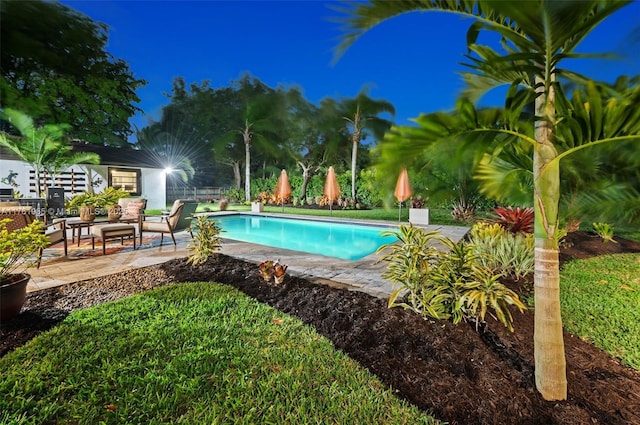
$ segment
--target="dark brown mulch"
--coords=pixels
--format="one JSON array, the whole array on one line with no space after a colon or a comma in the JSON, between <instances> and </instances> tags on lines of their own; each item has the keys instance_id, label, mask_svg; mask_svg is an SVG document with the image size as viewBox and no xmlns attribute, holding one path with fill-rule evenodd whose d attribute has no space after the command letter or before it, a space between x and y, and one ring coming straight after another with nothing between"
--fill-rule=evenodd
<instances>
[{"instance_id":1,"label":"dark brown mulch","mask_svg":"<svg viewBox=\"0 0 640 425\"><path fill-rule=\"evenodd\" d=\"M192 268L182 259L101 279L90 280L31 294L24 312L15 319L0 326L0 355L7 352L54 325L71 311L176 281L213 280L233 285L259 301L300 318L331 340L335 345L374 373L401 397L453 424L640 424L640 373L624 366L611 356L570 334L565 334L565 347L568 367L569 399L563 402L545 402L535 390L533 359L533 313L514 313L516 332L510 333L501 325L491 321L479 332L470 324L453 325L448 322L425 320L410 311L386 308L386 301L364 294L313 284L303 279L288 276L283 285L275 288L261 282L255 265L223 255L219 255L203 266ZM618 243L605 243L588 233L576 232L568 236L561 250L561 261L610 253L640 252L640 243L617 238Z\"/></svg>"}]
</instances>

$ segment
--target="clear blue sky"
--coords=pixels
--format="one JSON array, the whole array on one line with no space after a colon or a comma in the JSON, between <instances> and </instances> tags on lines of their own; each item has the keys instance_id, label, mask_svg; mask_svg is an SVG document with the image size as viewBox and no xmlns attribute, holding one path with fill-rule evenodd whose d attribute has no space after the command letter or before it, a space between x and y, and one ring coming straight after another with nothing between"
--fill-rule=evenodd
<instances>
[{"instance_id":1,"label":"clear blue sky","mask_svg":"<svg viewBox=\"0 0 640 425\"><path fill-rule=\"evenodd\" d=\"M148 85L138 91L144 113L157 120L168 99L162 94L170 92L174 77L183 76L187 84L210 80L212 88L224 86L248 72L273 88L279 84L300 86L308 100L316 103L324 97L351 97L367 86L371 97L391 101L396 107L396 124L409 124L408 118L417 117L420 113L452 108L461 85L457 71L462 70L466 31L471 22L445 13L411 13L390 20L369 31L354 44L336 64L331 63L341 33L338 24L329 20L338 14L328 7L331 1L136 1L122 0L82 1L64 0L63 3L110 27L107 51L128 62L136 77L148 80ZM627 55L626 59L611 61L581 61L575 69L595 79L611 81L621 74L640 75L639 35L636 31L636 44L632 46L630 33L640 25L640 2L635 2L613 16L588 37L581 50L587 52L615 52ZM147 123L144 117L138 116L131 121L140 127Z\"/></svg>"}]
</instances>

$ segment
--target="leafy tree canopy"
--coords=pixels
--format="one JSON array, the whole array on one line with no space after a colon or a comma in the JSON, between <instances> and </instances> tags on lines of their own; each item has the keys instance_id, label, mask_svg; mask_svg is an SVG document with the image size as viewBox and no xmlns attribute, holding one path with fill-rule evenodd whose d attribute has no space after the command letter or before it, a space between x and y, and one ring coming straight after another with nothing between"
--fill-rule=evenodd
<instances>
[{"instance_id":1,"label":"leafy tree canopy","mask_svg":"<svg viewBox=\"0 0 640 425\"><path fill-rule=\"evenodd\" d=\"M27 1L5 0L0 3L0 106L18 109L36 118L39 124L66 123L71 125L68 136L93 143L117 145L124 143L132 132L128 120L139 109L133 104L140 101L134 91L147 83L143 80L136 79L125 61L115 58L105 50L108 38L106 25L93 20L59 3L39 0Z\"/></svg>"}]
</instances>

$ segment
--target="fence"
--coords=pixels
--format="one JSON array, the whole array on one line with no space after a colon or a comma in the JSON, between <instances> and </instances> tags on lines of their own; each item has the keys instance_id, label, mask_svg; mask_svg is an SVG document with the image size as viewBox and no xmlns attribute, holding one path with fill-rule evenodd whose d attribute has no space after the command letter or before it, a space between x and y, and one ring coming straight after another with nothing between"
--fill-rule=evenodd
<instances>
[{"instance_id":1,"label":"fence","mask_svg":"<svg viewBox=\"0 0 640 425\"><path fill-rule=\"evenodd\" d=\"M195 199L203 202L212 201L216 201L220 199L222 193L228 189L228 187L182 187L178 188L167 188L166 195L167 203L171 203L178 199Z\"/></svg>"}]
</instances>

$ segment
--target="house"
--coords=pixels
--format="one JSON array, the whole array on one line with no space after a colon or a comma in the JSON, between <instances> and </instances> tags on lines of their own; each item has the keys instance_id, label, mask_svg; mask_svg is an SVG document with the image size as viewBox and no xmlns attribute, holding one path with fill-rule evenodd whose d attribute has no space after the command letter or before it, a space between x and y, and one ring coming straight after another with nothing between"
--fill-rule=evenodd
<instances>
[{"instance_id":1,"label":"house","mask_svg":"<svg viewBox=\"0 0 640 425\"><path fill-rule=\"evenodd\" d=\"M94 187L94 191L98 192L107 187L113 187L123 189L130 193L132 197L141 197L147 199L147 209L166 209L166 171L148 155L144 152L135 150L130 147L111 147L79 143L72 143L73 150L80 152L92 152L98 154L101 160L99 165L76 165L59 172L55 175L47 174L41 176L41 188L50 187L59 187L64 188L65 198L69 198L76 194L86 191L90 184ZM4 147L0 147L0 189L13 188L26 198L38 198L35 187L35 172L30 165L23 162L14 154Z\"/></svg>"}]
</instances>

